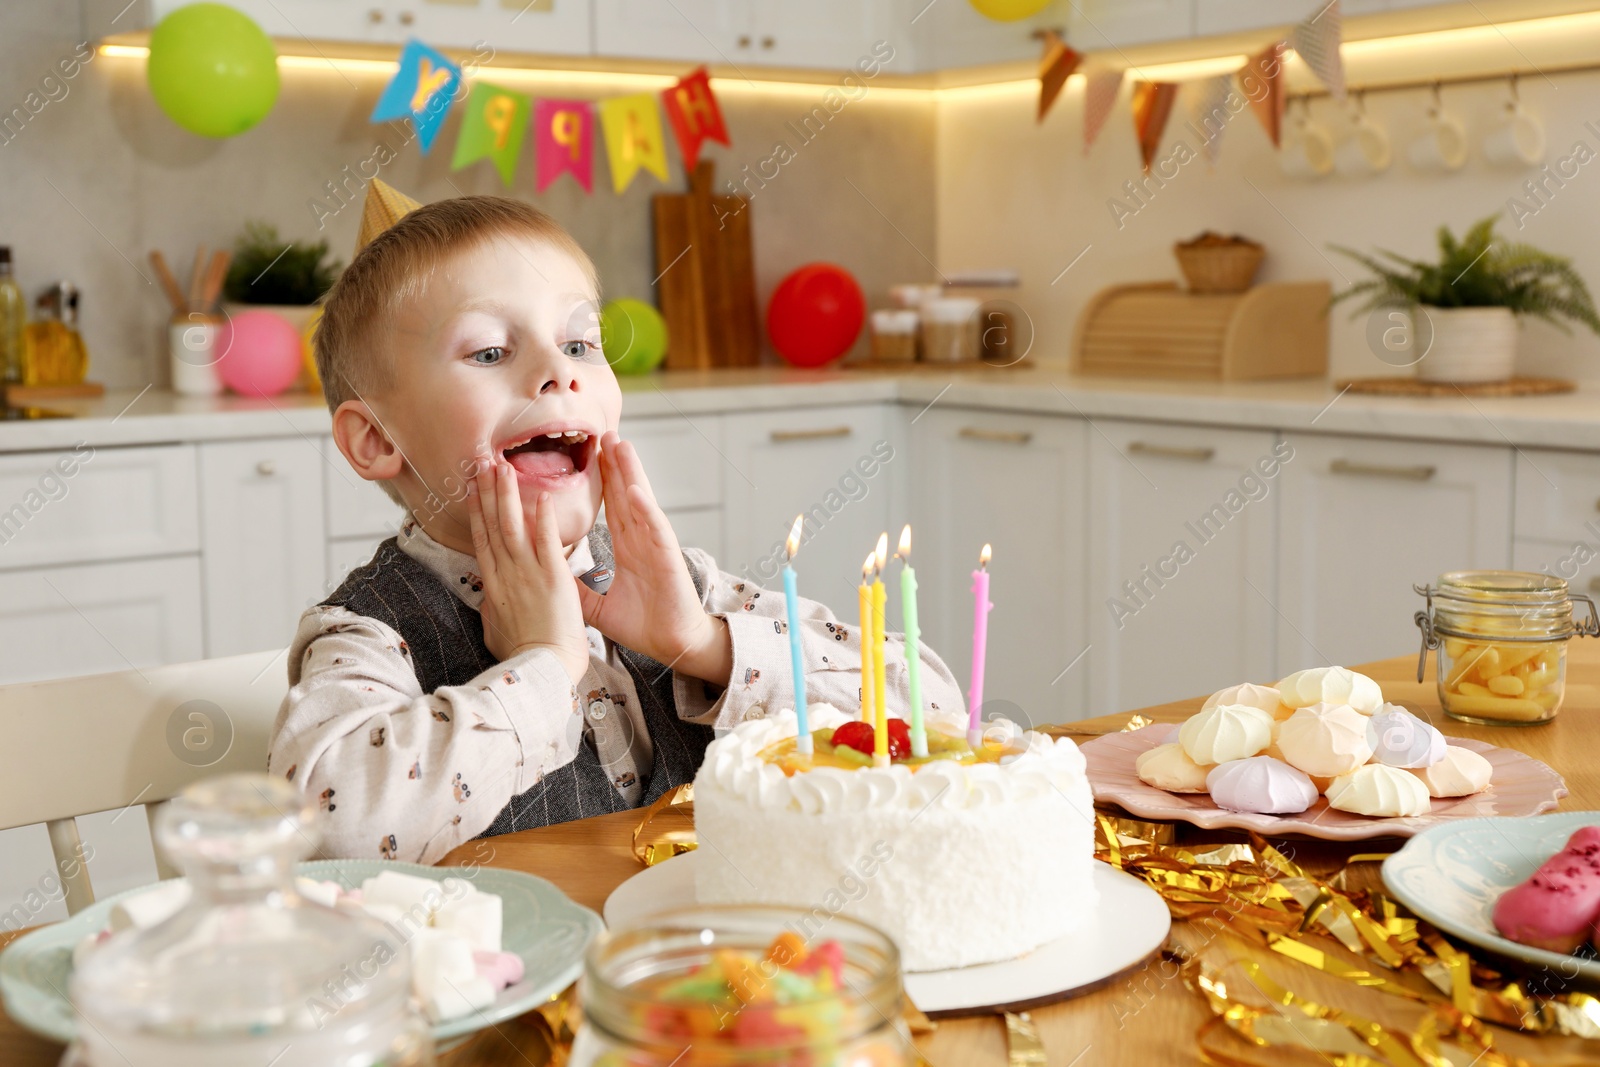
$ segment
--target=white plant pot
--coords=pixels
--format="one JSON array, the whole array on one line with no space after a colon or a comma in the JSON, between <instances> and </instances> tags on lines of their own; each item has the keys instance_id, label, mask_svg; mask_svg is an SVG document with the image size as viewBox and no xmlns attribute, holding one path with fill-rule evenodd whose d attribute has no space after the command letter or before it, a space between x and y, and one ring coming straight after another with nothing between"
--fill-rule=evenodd
<instances>
[{"instance_id":1,"label":"white plant pot","mask_svg":"<svg viewBox=\"0 0 1600 1067\"><path fill-rule=\"evenodd\" d=\"M1431 343L1417 366L1417 377L1425 381L1469 383L1500 381L1513 377L1517 352L1518 322L1511 310L1501 307L1446 308L1424 307L1415 311L1419 316L1424 314L1431 323Z\"/></svg>"}]
</instances>

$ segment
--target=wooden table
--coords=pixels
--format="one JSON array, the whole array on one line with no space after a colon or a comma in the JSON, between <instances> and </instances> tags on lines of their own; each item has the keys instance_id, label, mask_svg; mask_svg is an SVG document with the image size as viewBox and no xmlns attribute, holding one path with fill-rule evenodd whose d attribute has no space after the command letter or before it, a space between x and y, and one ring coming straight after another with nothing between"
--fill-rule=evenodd
<instances>
[{"instance_id":1,"label":"wooden table","mask_svg":"<svg viewBox=\"0 0 1600 1067\"><path fill-rule=\"evenodd\" d=\"M1032 1013L1052 1067L1198 1063L1195 1032L1210 1017L1205 1005L1161 964L1152 963L1097 991ZM1415 681L1416 657L1409 655L1360 667L1380 683L1388 700L1406 705L1450 734L1517 748L1549 764L1565 777L1570 792L1562 810L1600 808L1600 642L1574 641L1571 645L1567 702L1557 720L1545 726L1516 728L1475 727L1450 721L1441 714L1431 678L1420 684ZM613 888L640 870L630 851L630 834L639 814L624 812L467 843L440 862L447 865L471 862L526 871L550 880L575 900L599 912ZM1403 1026L1422 1015L1422 1008L1396 997L1361 989L1227 936L1208 938L1192 923L1175 923L1173 939L1217 967L1245 955L1260 963L1269 977L1318 1002L1338 1006L1389 1025ZM1006 1064L1005 1025L998 1016L942 1021L935 1031L918 1039L918 1049L937 1067ZM524 1063L543 1047L532 1028L506 1023L442 1058L442 1067L485 1067ZM1540 1065L1600 1062L1600 1047L1574 1039L1533 1038L1495 1029L1498 1047ZM61 1047L28 1034L0 1014L0 1063L12 1067L55 1067ZM1296 858L1310 866L1333 870L1351 853L1391 851L1399 842L1390 839L1349 845L1294 843ZM1203 698L1198 697L1141 711L1153 721L1180 721L1197 710ZM1282 1067L1282 1057L1235 1042L1228 1051L1244 1059ZM1125 714L1072 724L1087 734L1118 730L1129 717ZM1185 826L1183 840L1224 840L1224 834ZM1377 879L1376 865L1362 865L1362 877Z\"/></svg>"}]
</instances>

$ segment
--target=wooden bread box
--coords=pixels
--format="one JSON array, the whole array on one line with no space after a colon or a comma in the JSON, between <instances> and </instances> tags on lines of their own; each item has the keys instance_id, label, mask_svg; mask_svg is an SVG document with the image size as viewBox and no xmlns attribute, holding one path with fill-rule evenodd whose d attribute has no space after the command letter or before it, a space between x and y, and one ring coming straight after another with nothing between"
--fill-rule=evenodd
<instances>
[{"instance_id":1,"label":"wooden bread box","mask_svg":"<svg viewBox=\"0 0 1600 1067\"><path fill-rule=\"evenodd\" d=\"M1142 377L1221 381L1326 376L1328 361L1330 284L1325 281L1261 284L1239 293L1211 294L1189 292L1170 282L1138 283L1112 286L1095 295L1080 316L1074 334L1071 362L1073 373L1089 376Z\"/></svg>"}]
</instances>

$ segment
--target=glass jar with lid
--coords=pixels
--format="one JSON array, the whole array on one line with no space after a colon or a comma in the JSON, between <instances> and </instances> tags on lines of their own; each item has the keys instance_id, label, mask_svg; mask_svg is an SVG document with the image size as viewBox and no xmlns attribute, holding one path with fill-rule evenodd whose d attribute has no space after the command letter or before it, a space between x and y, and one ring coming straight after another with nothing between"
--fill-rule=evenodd
<instances>
[{"instance_id":1,"label":"glass jar with lid","mask_svg":"<svg viewBox=\"0 0 1600 1067\"><path fill-rule=\"evenodd\" d=\"M1539 572L1491 571L1453 571L1441 575L1434 586L1414 587L1428 602L1414 617L1423 635L1417 681L1423 680L1428 649L1437 649L1436 680L1441 707L1450 717L1470 723L1497 725L1533 725L1555 718L1564 697L1567 644L1573 636L1600 634L1595 605L1588 597L1570 592L1565 581ZM1588 606L1588 617L1582 623L1573 618L1574 602Z\"/></svg>"},{"instance_id":2,"label":"glass jar with lid","mask_svg":"<svg viewBox=\"0 0 1600 1067\"><path fill-rule=\"evenodd\" d=\"M880 930L839 915L764 906L718 906L668 912L603 933L589 948L578 990L584 1016L573 1047L571 1067L783 1067L806 1064L846 1067L911 1067L917 1060L903 1016L904 995L897 948Z\"/></svg>"}]
</instances>

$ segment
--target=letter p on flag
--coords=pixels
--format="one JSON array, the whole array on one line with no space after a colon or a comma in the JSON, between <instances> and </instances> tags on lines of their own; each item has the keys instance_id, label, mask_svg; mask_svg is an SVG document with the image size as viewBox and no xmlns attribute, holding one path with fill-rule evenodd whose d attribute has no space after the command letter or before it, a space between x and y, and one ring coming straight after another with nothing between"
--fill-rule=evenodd
<instances>
[{"instance_id":1,"label":"letter p on flag","mask_svg":"<svg viewBox=\"0 0 1600 1067\"><path fill-rule=\"evenodd\" d=\"M663 104L682 154L686 171L694 171L703 142L709 138L727 146L731 144L719 106L711 87L708 69L701 67L662 93Z\"/></svg>"}]
</instances>

